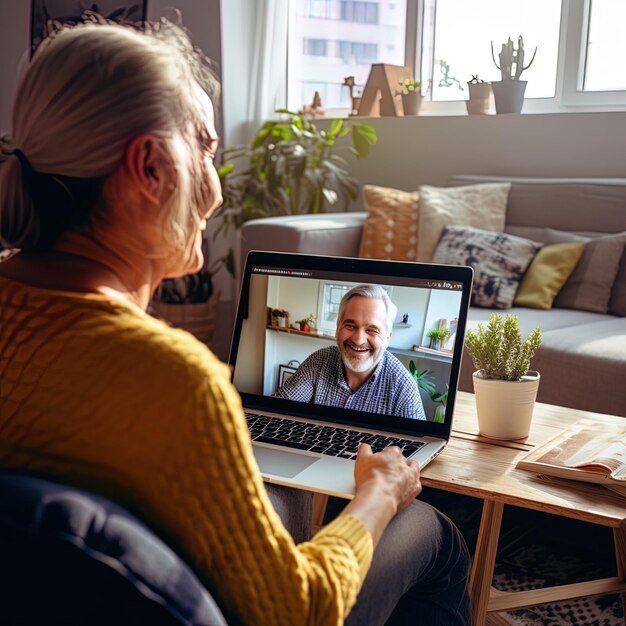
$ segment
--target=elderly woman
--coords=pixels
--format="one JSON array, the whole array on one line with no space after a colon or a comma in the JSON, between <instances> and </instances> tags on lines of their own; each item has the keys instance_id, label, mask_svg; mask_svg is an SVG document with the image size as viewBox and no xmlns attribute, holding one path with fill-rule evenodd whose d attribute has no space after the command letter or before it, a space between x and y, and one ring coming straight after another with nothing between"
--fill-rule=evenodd
<instances>
[{"instance_id":1,"label":"elderly woman","mask_svg":"<svg viewBox=\"0 0 626 626\"><path fill-rule=\"evenodd\" d=\"M376 455L364 444L355 463L356 496L336 519L309 539L310 496L285 489L266 490L253 456L240 400L230 381L228 368L189 334L168 327L145 312L152 293L160 280L196 271L203 265L201 244L206 223L222 200L214 162L217 144L212 99L216 86L181 28L164 22L141 31L109 24L87 24L61 30L40 46L16 92L11 140L4 138L0 168L0 242L21 251L0 265L0 468L21 468L96 491L127 506L160 532L216 592L226 614L245 624L341 624L382 624L391 617L397 623L468 624L467 552L461 536L447 518L415 498L420 491L419 469L392 447ZM297 544L285 525L307 542Z\"/></svg>"}]
</instances>

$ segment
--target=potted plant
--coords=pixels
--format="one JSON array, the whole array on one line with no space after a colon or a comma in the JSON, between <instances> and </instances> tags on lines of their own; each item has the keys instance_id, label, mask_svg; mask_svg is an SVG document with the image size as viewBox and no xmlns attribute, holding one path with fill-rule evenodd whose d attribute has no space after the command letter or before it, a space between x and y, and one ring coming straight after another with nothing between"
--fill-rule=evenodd
<instances>
[{"instance_id":1,"label":"potted plant","mask_svg":"<svg viewBox=\"0 0 626 626\"><path fill-rule=\"evenodd\" d=\"M282 327L286 327L287 325L288 312L281 309L276 308L272 310L272 325Z\"/></svg>"},{"instance_id":2,"label":"potted plant","mask_svg":"<svg viewBox=\"0 0 626 626\"><path fill-rule=\"evenodd\" d=\"M409 360L409 371L416 383L419 389L425 390L429 397L436 392L436 387L433 381L434 372L427 369L420 372L417 368L413 360Z\"/></svg>"},{"instance_id":3,"label":"potted plant","mask_svg":"<svg viewBox=\"0 0 626 626\"><path fill-rule=\"evenodd\" d=\"M448 395L448 390L442 393L437 392L433 379L435 375L433 371L427 369L420 372L416 366L413 360L409 360L409 371L417 385L418 389L423 390L436 405L433 421L437 423L443 423L445 419L446 406Z\"/></svg>"},{"instance_id":4,"label":"potted plant","mask_svg":"<svg viewBox=\"0 0 626 626\"><path fill-rule=\"evenodd\" d=\"M426 335L431 341L430 347L436 350L441 350L442 344L448 336L450 332L448 328L434 328L428 331Z\"/></svg>"},{"instance_id":5,"label":"potted plant","mask_svg":"<svg viewBox=\"0 0 626 626\"><path fill-rule=\"evenodd\" d=\"M437 403L433 421L436 423L444 423L445 419L447 399L448 399L448 390L447 387L445 392L436 392L430 395L433 402Z\"/></svg>"},{"instance_id":6,"label":"potted plant","mask_svg":"<svg viewBox=\"0 0 626 626\"><path fill-rule=\"evenodd\" d=\"M403 111L405 116L414 116L418 115L421 104L422 97L421 92L421 82L414 78L407 78L399 80L400 90L403 106Z\"/></svg>"},{"instance_id":7,"label":"potted plant","mask_svg":"<svg viewBox=\"0 0 626 626\"><path fill-rule=\"evenodd\" d=\"M224 163L218 170L222 185L224 213L223 221L215 236L223 229L240 228L247 220L278 215L300 214L347 210L352 201L358 198L360 183L350 172L342 153L354 154L358 158L366 158L371 145L377 144L376 130L371 124L337 119L330 121L327 131L318 127L315 121L304 115L284 109L275 111L283 118L265 122L248 145L232 147L224 151ZM234 257L232 251L227 255L226 268L234 275ZM352 141L349 145L338 143L340 139L349 135Z\"/></svg>"},{"instance_id":8,"label":"potted plant","mask_svg":"<svg viewBox=\"0 0 626 626\"><path fill-rule=\"evenodd\" d=\"M473 75L468 83L469 100L466 101L466 107L469 114L487 114L489 109L491 91L491 84L482 80L477 75Z\"/></svg>"},{"instance_id":9,"label":"potted plant","mask_svg":"<svg viewBox=\"0 0 626 626\"><path fill-rule=\"evenodd\" d=\"M311 332L311 327L315 324L317 316L312 313L306 317L296 321L295 323L299 325L300 330L304 332Z\"/></svg>"},{"instance_id":10,"label":"potted plant","mask_svg":"<svg viewBox=\"0 0 626 626\"><path fill-rule=\"evenodd\" d=\"M528 436L540 378L539 372L529 370L531 360L541 342L541 332L539 326L531 331L526 340L522 341L519 325L519 318L516 314L503 316L491 313L487 327L479 323L477 331L468 331L465 346L476 368L473 378L479 428L480 433L487 437L502 439L520 439Z\"/></svg>"},{"instance_id":11,"label":"potted plant","mask_svg":"<svg viewBox=\"0 0 626 626\"><path fill-rule=\"evenodd\" d=\"M496 113L520 113L522 108L527 81L520 80L522 72L531 66L535 58L537 52L536 48L528 64L524 66L525 56L523 36L519 35L518 40L518 45L516 49L510 37L507 42L501 46L501 50L498 56L499 64L496 60L492 40L491 45L492 58L496 67L501 71L502 81L492 81L492 87L495 99Z\"/></svg>"}]
</instances>

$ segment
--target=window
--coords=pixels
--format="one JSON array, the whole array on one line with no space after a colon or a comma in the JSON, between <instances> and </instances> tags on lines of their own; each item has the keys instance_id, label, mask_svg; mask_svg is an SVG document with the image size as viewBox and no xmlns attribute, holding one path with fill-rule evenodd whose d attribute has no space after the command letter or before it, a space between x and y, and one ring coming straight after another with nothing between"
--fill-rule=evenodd
<instances>
[{"instance_id":1,"label":"window","mask_svg":"<svg viewBox=\"0 0 626 626\"><path fill-rule=\"evenodd\" d=\"M327 45L327 41L322 39L309 39L305 38L303 41L303 51L305 55L318 56L326 56Z\"/></svg>"},{"instance_id":2,"label":"window","mask_svg":"<svg viewBox=\"0 0 626 626\"><path fill-rule=\"evenodd\" d=\"M334 334L336 327L340 301L353 284L342 284L326 283L322 282L320 291L318 305L318 319L317 326L319 330L325 333Z\"/></svg>"},{"instance_id":3,"label":"window","mask_svg":"<svg viewBox=\"0 0 626 626\"><path fill-rule=\"evenodd\" d=\"M324 109L350 108L348 90L342 85L346 76L354 76L357 90L365 85L372 62L413 66L423 85L423 114L465 114L468 81L474 74L487 81L500 80L501 76L492 58L491 41L496 62L502 45L510 37L517 47L519 35L523 35L526 66L537 49L535 59L522 75L522 80L527 80L525 112L547 112L577 110L622 110L626 108L626 71L622 70L621 59L626 58L626 38L624 34L626 7L624 0L406 0L352 1L346 0L296 0L291 2L294 30L290 40L287 107L297 108L312 100L311 85L321 86ZM305 48L297 43L304 39L328 40L324 54L302 53Z\"/></svg>"},{"instance_id":4,"label":"window","mask_svg":"<svg viewBox=\"0 0 626 626\"><path fill-rule=\"evenodd\" d=\"M624 30L626 22L626 3L622 0L591 0L585 44L586 60L584 69L583 86L583 91L597 91L626 90L626 70L623 65L623 61L626 57L626 39Z\"/></svg>"},{"instance_id":5,"label":"window","mask_svg":"<svg viewBox=\"0 0 626 626\"><path fill-rule=\"evenodd\" d=\"M358 64L375 62L378 56L378 47L376 44L356 42L346 41L339 41L339 55L344 63L352 63L356 62Z\"/></svg>"},{"instance_id":6,"label":"window","mask_svg":"<svg viewBox=\"0 0 626 626\"><path fill-rule=\"evenodd\" d=\"M335 19L339 19L340 15L340 5L338 0L305 0L304 16L314 18Z\"/></svg>"},{"instance_id":7,"label":"window","mask_svg":"<svg viewBox=\"0 0 626 626\"><path fill-rule=\"evenodd\" d=\"M519 35L523 35L525 54L525 66L529 63L536 48L537 54L532 64L522 75L522 79L528 81L526 98L554 97L558 54L561 2L556 0L525 0L522 4L499 0L432 0L425 3L424 23L434 32L432 38L425 36L422 48L422 83L432 80L431 99L435 101L467 100L467 82L474 74L487 81L501 80L501 75L492 58L491 45L497 63L501 47L510 37L517 48Z\"/></svg>"},{"instance_id":8,"label":"window","mask_svg":"<svg viewBox=\"0 0 626 626\"><path fill-rule=\"evenodd\" d=\"M349 0L340 2L341 8L341 19L346 21L370 24L378 24L378 2L368 1L359 1Z\"/></svg>"}]
</instances>

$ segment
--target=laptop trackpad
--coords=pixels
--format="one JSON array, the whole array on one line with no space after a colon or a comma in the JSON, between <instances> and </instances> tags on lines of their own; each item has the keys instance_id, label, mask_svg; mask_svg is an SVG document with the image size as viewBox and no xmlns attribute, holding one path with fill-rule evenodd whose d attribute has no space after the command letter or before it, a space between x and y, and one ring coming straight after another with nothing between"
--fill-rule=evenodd
<instances>
[{"instance_id":1,"label":"laptop trackpad","mask_svg":"<svg viewBox=\"0 0 626 626\"><path fill-rule=\"evenodd\" d=\"M292 478L320 459L317 457L310 457L281 450L267 448L259 446L253 446L253 451L262 474L271 474L288 478Z\"/></svg>"}]
</instances>

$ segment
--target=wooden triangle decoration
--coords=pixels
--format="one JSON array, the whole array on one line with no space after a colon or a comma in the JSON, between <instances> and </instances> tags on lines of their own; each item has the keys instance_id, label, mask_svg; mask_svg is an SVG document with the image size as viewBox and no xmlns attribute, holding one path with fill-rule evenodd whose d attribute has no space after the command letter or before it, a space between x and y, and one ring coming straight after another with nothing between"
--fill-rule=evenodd
<instances>
[{"instance_id":1,"label":"wooden triangle decoration","mask_svg":"<svg viewBox=\"0 0 626 626\"><path fill-rule=\"evenodd\" d=\"M363 91L357 115L370 117L387 116L399 116L403 115L399 81L413 76L412 68L405 66L401 66L379 63L381 64L372 64L368 78Z\"/></svg>"}]
</instances>

